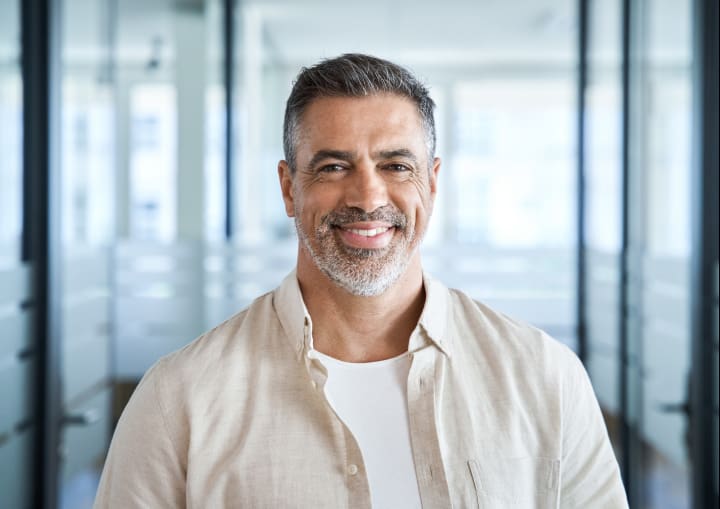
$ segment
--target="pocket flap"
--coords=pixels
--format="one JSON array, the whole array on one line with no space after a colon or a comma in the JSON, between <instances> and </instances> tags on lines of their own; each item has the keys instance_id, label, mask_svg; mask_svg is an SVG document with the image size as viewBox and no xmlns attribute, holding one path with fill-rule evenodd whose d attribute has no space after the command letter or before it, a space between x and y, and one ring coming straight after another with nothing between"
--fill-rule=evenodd
<instances>
[{"instance_id":1,"label":"pocket flap","mask_svg":"<svg viewBox=\"0 0 720 509\"><path fill-rule=\"evenodd\" d=\"M560 461L546 458L528 457L519 458L489 458L483 461L471 460L467 462L479 496L483 495L490 498L512 503L546 499L549 494L551 499L557 494L559 479Z\"/></svg>"}]
</instances>

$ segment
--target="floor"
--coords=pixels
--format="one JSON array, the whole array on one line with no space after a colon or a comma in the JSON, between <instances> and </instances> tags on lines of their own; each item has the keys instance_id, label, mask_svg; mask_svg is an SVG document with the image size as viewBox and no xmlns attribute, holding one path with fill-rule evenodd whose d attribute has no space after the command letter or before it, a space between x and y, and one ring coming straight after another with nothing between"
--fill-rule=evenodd
<instances>
[{"instance_id":1,"label":"floor","mask_svg":"<svg viewBox=\"0 0 720 509\"><path fill-rule=\"evenodd\" d=\"M95 470L85 470L76 475L69 481L63 484L61 491L60 509L91 509L93 504L100 477L100 473Z\"/></svg>"}]
</instances>

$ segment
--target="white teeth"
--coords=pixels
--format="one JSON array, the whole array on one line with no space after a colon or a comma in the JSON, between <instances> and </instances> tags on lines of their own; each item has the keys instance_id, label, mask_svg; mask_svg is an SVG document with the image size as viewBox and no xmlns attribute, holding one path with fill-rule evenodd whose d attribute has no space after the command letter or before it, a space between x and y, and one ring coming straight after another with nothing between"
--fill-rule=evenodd
<instances>
[{"instance_id":1,"label":"white teeth","mask_svg":"<svg viewBox=\"0 0 720 509\"><path fill-rule=\"evenodd\" d=\"M367 229L354 229L350 228L346 230L362 236L368 237L372 237L384 233L390 229L389 227L381 227L383 228Z\"/></svg>"}]
</instances>

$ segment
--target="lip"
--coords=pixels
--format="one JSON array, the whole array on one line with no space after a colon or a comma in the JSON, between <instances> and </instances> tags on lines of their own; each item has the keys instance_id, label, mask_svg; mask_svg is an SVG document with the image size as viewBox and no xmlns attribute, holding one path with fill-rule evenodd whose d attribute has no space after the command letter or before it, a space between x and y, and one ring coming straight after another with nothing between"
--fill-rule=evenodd
<instances>
[{"instance_id":1,"label":"lip","mask_svg":"<svg viewBox=\"0 0 720 509\"><path fill-rule=\"evenodd\" d=\"M370 222L368 223L358 223L348 224L336 227L340 237L344 244L352 248L365 249L381 249L386 247L390 242L395 232L395 227L389 224L380 222ZM366 231L371 230L384 229L387 228L387 230L371 236L364 235L350 230L362 230Z\"/></svg>"}]
</instances>

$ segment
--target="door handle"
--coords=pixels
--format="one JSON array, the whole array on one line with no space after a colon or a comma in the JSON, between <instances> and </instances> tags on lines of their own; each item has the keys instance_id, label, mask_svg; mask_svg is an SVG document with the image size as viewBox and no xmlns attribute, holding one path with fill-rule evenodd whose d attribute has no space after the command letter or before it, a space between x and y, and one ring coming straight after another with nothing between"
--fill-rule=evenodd
<instances>
[{"instance_id":1,"label":"door handle","mask_svg":"<svg viewBox=\"0 0 720 509\"><path fill-rule=\"evenodd\" d=\"M62 419L62 426L88 426L94 424L100 420L100 416L96 409L90 409L79 413L65 414Z\"/></svg>"},{"instance_id":2,"label":"door handle","mask_svg":"<svg viewBox=\"0 0 720 509\"><path fill-rule=\"evenodd\" d=\"M689 417L691 413L690 406L688 402L678 402L676 403L661 403L656 406L658 410L663 413L680 413L685 415Z\"/></svg>"}]
</instances>

